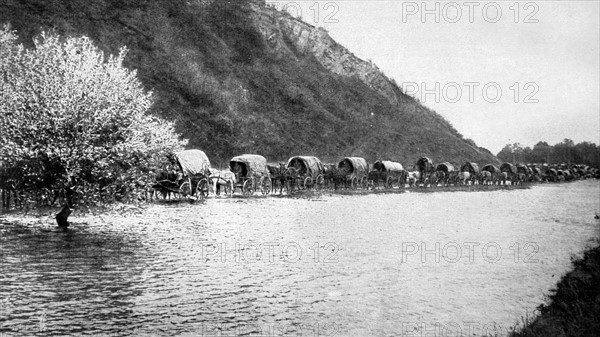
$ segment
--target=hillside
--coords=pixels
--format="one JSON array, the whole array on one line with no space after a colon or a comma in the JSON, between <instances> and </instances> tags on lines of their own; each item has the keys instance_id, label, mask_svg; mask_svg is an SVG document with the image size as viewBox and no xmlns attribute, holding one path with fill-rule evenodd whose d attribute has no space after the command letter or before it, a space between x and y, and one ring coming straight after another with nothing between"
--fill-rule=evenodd
<instances>
[{"instance_id":1,"label":"hillside","mask_svg":"<svg viewBox=\"0 0 600 337\"><path fill-rule=\"evenodd\" d=\"M240 153L257 153L265 155L270 161L280 161L297 154L313 154L326 161L334 161L343 156L365 156L368 160L393 159L408 165L424 154L436 161L462 162L469 159L483 164L498 161L490 152L465 139L442 117L401 92L397 86L372 64L361 60L330 38L326 31L314 27L267 7L260 0L232 1L192 0L183 2L168 0L140 0L127 2L115 0L5 0L0 3L0 23L10 23L26 46L32 46L32 38L42 30L51 28L64 35L87 35L104 51L115 54L123 44L129 48L125 66L136 69L144 85L155 92L156 100L152 112L175 122L178 130L190 140L189 147L204 149L216 165Z\"/></svg>"}]
</instances>

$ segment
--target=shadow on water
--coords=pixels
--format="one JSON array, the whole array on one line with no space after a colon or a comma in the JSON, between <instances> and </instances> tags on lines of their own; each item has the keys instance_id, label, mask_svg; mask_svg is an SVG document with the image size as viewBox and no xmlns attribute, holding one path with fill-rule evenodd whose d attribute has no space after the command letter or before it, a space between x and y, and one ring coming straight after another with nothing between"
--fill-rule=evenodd
<instances>
[{"instance_id":1,"label":"shadow on water","mask_svg":"<svg viewBox=\"0 0 600 337\"><path fill-rule=\"evenodd\" d=\"M0 223L0 262L2 273L0 277L0 298L2 310L0 317L0 333L11 335L69 335L83 332L101 334L104 327L107 331L123 330L132 332L136 329L136 321L133 315L134 299L143 292L136 285L144 268L140 255L142 251L135 235L108 231L100 232L89 232L81 226L75 231L64 232L54 227L31 228L23 224Z\"/></svg>"}]
</instances>

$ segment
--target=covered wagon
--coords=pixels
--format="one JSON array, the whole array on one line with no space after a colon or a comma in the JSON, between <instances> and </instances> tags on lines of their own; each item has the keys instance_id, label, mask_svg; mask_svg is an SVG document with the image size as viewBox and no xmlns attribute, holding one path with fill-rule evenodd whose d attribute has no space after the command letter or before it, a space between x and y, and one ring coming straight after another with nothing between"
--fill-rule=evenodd
<instances>
[{"instance_id":1,"label":"covered wagon","mask_svg":"<svg viewBox=\"0 0 600 337\"><path fill-rule=\"evenodd\" d=\"M385 188L393 188L394 184L400 186L404 185L406 176L406 172L401 164L397 162L389 161L378 161L374 163L373 168L369 173L368 178L369 187L374 188L383 182Z\"/></svg>"},{"instance_id":2,"label":"covered wagon","mask_svg":"<svg viewBox=\"0 0 600 337\"><path fill-rule=\"evenodd\" d=\"M291 183L291 189L295 186L307 189L314 187L318 189L322 189L325 183L324 176L324 168L322 162L317 157L311 156L296 156L289 158L287 165L288 171L288 179Z\"/></svg>"},{"instance_id":3,"label":"covered wagon","mask_svg":"<svg viewBox=\"0 0 600 337\"><path fill-rule=\"evenodd\" d=\"M159 173L153 186L155 192L155 196L165 198L173 193L181 198L192 196L200 198L204 198L208 197L209 189L208 178L210 174L210 161L203 151L195 149L191 149L175 153L169 158L170 166L166 170Z\"/></svg>"},{"instance_id":4,"label":"covered wagon","mask_svg":"<svg viewBox=\"0 0 600 337\"><path fill-rule=\"evenodd\" d=\"M509 174L510 175L517 174L517 170L516 166L510 163L506 162L500 166L500 172L505 172Z\"/></svg>"},{"instance_id":5,"label":"covered wagon","mask_svg":"<svg viewBox=\"0 0 600 337\"><path fill-rule=\"evenodd\" d=\"M454 172L454 167L451 163L447 162L443 162L445 163L438 164L436 167L436 171L441 171L447 174L453 172Z\"/></svg>"},{"instance_id":6,"label":"covered wagon","mask_svg":"<svg viewBox=\"0 0 600 337\"><path fill-rule=\"evenodd\" d=\"M349 186L353 189L355 189L359 186L366 188L368 183L368 173L369 167L367 162L364 158L358 157L347 157L338 162L338 169L341 175L345 177L346 183Z\"/></svg>"},{"instance_id":7,"label":"covered wagon","mask_svg":"<svg viewBox=\"0 0 600 337\"><path fill-rule=\"evenodd\" d=\"M484 166L483 166L481 170L489 172L493 174L497 174L497 173L501 172L499 168L496 166L492 164L488 164Z\"/></svg>"},{"instance_id":8,"label":"covered wagon","mask_svg":"<svg viewBox=\"0 0 600 337\"><path fill-rule=\"evenodd\" d=\"M473 176L479 173L480 171L479 166L477 163L471 162L467 162L461 166L460 171L461 172L468 172Z\"/></svg>"},{"instance_id":9,"label":"covered wagon","mask_svg":"<svg viewBox=\"0 0 600 337\"><path fill-rule=\"evenodd\" d=\"M234 190L239 187L244 195L253 195L256 190L260 190L263 195L270 194L272 185L266 159L266 158L260 155L254 154L244 154L230 159L230 170L235 174L235 183Z\"/></svg>"},{"instance_id":10,"label":"covered wagon","mask_svg":"<svg viewBox=\"0 0 600 337\"><path fill-rule=\"evenodd\" d=\"M440 182L444 186L448 186L452 180L456 178L456 175L454 165L448 162L445 162L437 165L435 171L431 176L431 182L432 186L437 186Z\"/></svg>"},{"instance_id":11,"label":"covered wagon","mask_svg":"<svg viewBox=\"0 0 600 337\"><path fill-rule=\"evenodd\" d=\"M431 159L427 157L422 157L417 160L417 161L414 166L414 169L422 174L422 175L429 174L435 171L435 167Z\"/></svg>"}]
</instances>

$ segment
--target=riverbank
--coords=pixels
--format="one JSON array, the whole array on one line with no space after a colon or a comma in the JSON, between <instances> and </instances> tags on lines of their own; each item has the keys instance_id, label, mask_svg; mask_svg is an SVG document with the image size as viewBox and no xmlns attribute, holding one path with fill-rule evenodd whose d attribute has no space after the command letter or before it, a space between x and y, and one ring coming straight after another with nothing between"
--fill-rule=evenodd
<instances>
[{"instance_id":1,"label":"riverbank","mask_svg":"<svg viewBox=\"0 0 600 337\"><path fill-rule=\"evenodd\" d=\"M539 309L541 314L531 321L525 321L525 326L519 331L511 333L510 337L535 337L558 336L600 336L600 330L600 281L600 239L598 239L595 247L586 250L582 258L573 261L573 270L565 275L549 297L550 305L541 305Z\"/></svg>"}]
</instances>

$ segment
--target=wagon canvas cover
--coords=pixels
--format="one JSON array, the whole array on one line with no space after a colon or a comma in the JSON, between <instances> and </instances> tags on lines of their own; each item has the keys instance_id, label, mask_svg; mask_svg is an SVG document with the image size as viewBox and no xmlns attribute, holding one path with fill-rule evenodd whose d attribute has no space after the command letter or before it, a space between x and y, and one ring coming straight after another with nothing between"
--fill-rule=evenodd
<instances>
[{"instance_id":1,"label":"wagon canvas cover","mask_svg":"<svg viewBox=\"0 0 600 337\"><path fill-rule=\"evenodd\" d=\"M313 177L323 173L323 165L321 161L317 157L311 156L296 156L289 159L288 162L287 167L293 167L297 165L295 164L300 164L303 168L300 173L303 175L313 176Z\"/></svg>"},{"instance_id":2,"label":"wagon canvas cover","mask_svg":"<svg viewBox=\"0 0 600 337\"><path fill-rule=\"evenodd\" d=\"M396 172L400 172L405 171L403 167L400 163L391 161L378 161L373 165L373 169L380 171Z\"/></svg>"},{"instance_id":3,"label":"wagon canvas cover","mask_svg":"<svg viewBox=\"0 0 600 337\"><path fill-rule=\"evenodd\" d=\"M436 171L444 171L445 173L449 173L454 171L454 167L451 163L447 162L445 162L440 164L439 164L436 169Z\"/></svg>"},{"instance_id":4,"label":"wagon canvas cover","mask_svg":"<svg viewBox=\"0 0 600 337\"><path fill-rule=\"evenodd\" d=\"M338 166L339 168L346 167L350 169L347 173L354 175L359 175L367 173L368 169L368 165L365 159L360 157L346 157L340 162Z\"/></svg>"},{"instance_id":5,"label":"wagon canvas cover","mask_svg":"<svg viewBox=\"0 0 600 337\"><path fill-rule=\"evenodd\" d=\"M260 155L252 154L244 154L239 156L238 156L231 159L230 164L231 169L233 170L233 165L236 163L241 163L245 166L247 171L245 176L269 176L269 170L268 172L267 162L266 158Z\"/></svg>"},{"instance_id":6,"label":"wagon canvas cover","mask_svg":"<svg viewBox=\"0 0 600 337\"><path fill-rule=\"evenodd\" d=\"M432 160L427 157L421 157L423 158L418 159L415 165L417 171L422 172L429 172L433 170L435 168L433 163Z\"/></svg>"},{"instance_id":7,"label":"wagon canvas cover","mask_svg":"<svg viewBox=\"0 0 600 337\"><path fill-rule=\"evenodd\" d=\"M187 175L192 175L204 174L210 167L210 162L208 158L204 152L196 149L186 150L175 153L175 156L183 172Z\"/></svg>"},{"instance_id":8,"label":"wagon canvas cover","mask_svg":"<svg viewBox=\"0 0 600 337\"><path fill-rule=\"evenodd\" d=\"M461 171L464 172L469 172L473 174L474 173L479 173L479 167L477 163L470 162L467 162L461 167Z\"/></svg>"},{"instance_id":9,"label":"wagon canvas cover","mask_svg":"<svg viewBox=\"0 0 600 337\"><path fill-rule=\"evenodd\" d=\"M513 165L507 162L504 162L500 167L501 172L508 172L516 174L517 172L517 168Z\"/></svg>"},{"instance_id":10,"label":"wagon canvas cover","mask_svg":"<svg viewBox=\"0 0 600 337\"><path fill-rule=\"evenodd\" d=\"M520 173L526 174L530 174L532 173L531 169L524 165L517 165L517 172Z\"/></svg>"},{"instance_id":11,"label":"wagon canvas cover","mask_svg":"<svg viewBox=\"0 0 600 337\"><path fill-rule=\"evenodd\" d=\"M500 169L497 167L491 164L486 164L482 169L482 171L487 171L492 173L496 173L500 172Z\"/></svg>"}]
</instances>

